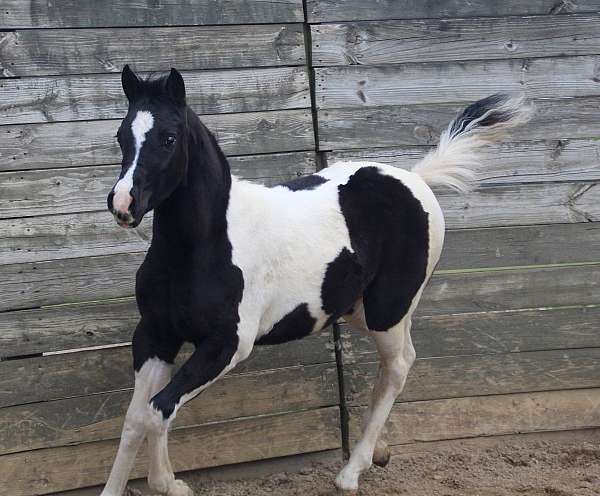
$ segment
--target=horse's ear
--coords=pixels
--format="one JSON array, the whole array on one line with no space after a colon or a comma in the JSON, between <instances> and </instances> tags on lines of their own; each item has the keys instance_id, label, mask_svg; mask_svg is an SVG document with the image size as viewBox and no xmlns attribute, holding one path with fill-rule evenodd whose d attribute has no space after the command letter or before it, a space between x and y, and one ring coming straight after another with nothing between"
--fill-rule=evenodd
<instances>
[{"instance_id":1,"label":"horse's ear","mask_svg":"<svg viewBox=\"0 0 600 496\"><path fill-rule=\"evenodd\" d=\"M125 65L123 69L121 78L122 84L123 89L126 96L130 102L134 100L139 89L140 81L128 65Z\"/></svg>"},{"instance_id":2,"label":"horse's ear","mask_svg":"<svg viewBox=\"0 0 600 496\"><path fill-rule=\"evenodd\" d=\"M171 68L170 74L167 79L166 86L167 91L171 97L174 101L181 105L185 105L186 103L185 86L184 81L181 75L175 68Z\"/></svg>"}]
</instances>

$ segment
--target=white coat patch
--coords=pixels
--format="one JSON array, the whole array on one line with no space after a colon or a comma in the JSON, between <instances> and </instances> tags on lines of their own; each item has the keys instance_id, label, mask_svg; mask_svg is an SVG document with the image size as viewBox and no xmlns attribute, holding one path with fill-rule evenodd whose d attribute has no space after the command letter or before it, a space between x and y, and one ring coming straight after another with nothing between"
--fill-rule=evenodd
<instances>
[{"instance_id":1,"label":"white coat patch","mask_svg":"<svg viewBox=\"0 0 600 496\"><path fill-rule=\"evenodd\" d=\"M129 194L133 186L133 175L137 165L142 146L146 138L146 134L152 129L154 122L153 114L148 111L138 111L138 112L135 118L132 122L131 127L135 142L135 154L131 165L122 179L118 181L114 188L115 194L122 192Z\"/></svg>"}]
</instances>

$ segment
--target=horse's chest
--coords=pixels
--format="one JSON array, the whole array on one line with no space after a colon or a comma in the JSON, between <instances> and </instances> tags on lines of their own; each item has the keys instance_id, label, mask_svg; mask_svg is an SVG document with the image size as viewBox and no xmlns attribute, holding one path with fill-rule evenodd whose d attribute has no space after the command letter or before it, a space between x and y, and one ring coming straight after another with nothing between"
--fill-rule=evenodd
<instances>
[{"instance_id":1,"label":"horse's chest","mask_svg":"<svg viewBox=\"0 0 600 496\"><path fill-rule=\"evenodd\" d=\"M136 292L140 312L143 318L152 319L153 323L164 333L174 333L186 341L195 341L219 329L230 330L236 326L238 319L238 306L243 284L231 273L235 267L222 267L204 270L188 265L173 264L165 266L145 262L138 273Z\"/></svg>"}]
</instances>

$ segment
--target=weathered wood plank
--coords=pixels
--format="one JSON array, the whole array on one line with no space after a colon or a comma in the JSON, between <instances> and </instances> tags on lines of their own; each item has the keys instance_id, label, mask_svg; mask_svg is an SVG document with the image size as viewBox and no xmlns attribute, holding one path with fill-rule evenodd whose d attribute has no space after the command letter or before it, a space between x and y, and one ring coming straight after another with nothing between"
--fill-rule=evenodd
<instances>
[{"instance_id":1,"label":"weathered wood plank","mask_svg":"<svg viewBox=\"0 0 600 496\"><path fill-rule=\"evenodd\" d=\"M600 241L600 223L549 226L534 226L530 228L511 228L453 231L448 232L446 245L439 269L464 269L479 267L585 262L597 260L598 254L597 246ZM4 357L116 343L128 341L137 319L137 312L133 302L111 304L107 306L86 305L64 306L4 313L0 313L0 348ZM519 336L523 339L529 338L528 329L534 332L538 325L546 325L545 314L538 318L532 318L526 313L514 315L516 320L527 319L520 324L514 323L509 315L502 317L503 313L479 314L477 318L482 320L472 332L489 327L491 336L495 334L492 329L502 326L503 319L513 322L508 328L519 329ZM443 316L424 321L423 327L434 333L448 326L467 330L470 315L456 315L447 322ZM588 336L584 328L592 311L568 310L565 315L572 315L573 322L579 322L579 329L571 338L574 344L569 347L584 347ZM140 247L133 242L123 241L120 253L132 252L134 247L144 249L147 242L138 238ZM477 343L476 339L470 337L467 343L460 342L453 354L460 354L459 349L470 350L469 344ZM565 336L561 336L565 346L571 341ZM115 237L113 243L117 246L120 238ZM503 339L507 346L511 346L507 337ZM446 341L440 340L444 347L450 346ZM552 342L554 347L559 348L559 343ZM130 276L133 281L133 267Z\"/></svg>"},{"instance_id":2,"label":"weathered wood plank","mask_svg":"<svg viewBox=\"0 0 600 496\"><path fill-rule=\"evenodd\" d=\"M0 383L4 387L0 393L0 407L78 397L133 388L133 371L130 345L110 348L48 355L0 362ZM248 359L233 370L235 374L295 366L301 364L305 366L334 362L333 349L328 330L309 338L304 346L298 343L289 343L275 347L257 347ZM177 357L176 366L182 364L191 352L187 348ZM125 329L121 327L122 334L126 334ZM128 329L131 336L133 328Z\"/></svg>"},{"instance_id":3,"label":"weathered wood plank","mask_svg":"<svg viewBox=\"0 0 600 496\"><path fill-rule=\"evenodd\" d=\"M262 25L143 28L78 29L71 30L57 29L42 29L5 32L0 35L0 74L6 77L119 72L125 64L131 64L139 71L168 70L171 66L182 70L293 65L305 64L305 53L302 24L264 24Z\"/></svg>"},{"instance_id":4,"label":"weathered wood plank","mask_svg":"<svg viewBox=\"0 0 600 496\"><path fill-rule=\"evenodd\" d=\"M320 22L343 21L397 19L499 16L518 16L548 14L587 13L595 13L600 9L596 0L579 0L575 2L557 2L553 0L532 0L525 2L518 0L505 0L501 2L491 2L487 0L478 0L466 2L459 0L439 0L434 3L429 3L418 0L406 0L400 2L396 0L379 0L375 2L365 2L361 0L307 0L307 17L309 22Z\"/></svg>"},{"instance_id":5,"label":"weathered wood plank","mask_svg":"<svg viewBox=\"0 0 600 496\"><path fill-rule=\"evenodd\" d=\"M493 312L484 312L424 317L417 315L413 320L411 335L418 357L422 358L510 353L564 349L600 347L600 336L597 330L597 323L600 316L600 307L565 307ZM343 355L345 364L378 361L378 355L372 338L360 332L353 331L347 324L343 324Z\"/></svg>"},{"instance_id":6,"label":"weathered wood plank","mask_svg":"<svg viewBox=\"0 0 600 496\"><path fill-rule=\"evenodd\" d=\"M600 294L598 290L600 283L600 265L586 265L582 266L502 270L498 271L464 272L434 275L425 290L417 311L419 315L436 315L468 312L491 311L566 305L583 305L600 303Z\"/></svg>"},{"instance_id":7,"label":"weathered wood plank","mask_svg":"<svg viewBox=\"0 0 600 496\"><path fill-rule=\"evenodd\" d=\"M600 141L593 139L560 139L558 140L518 142L503 142L489 147L482 154L481 166L476 171L476 181L482 185L508 184L592 180L600 179L600 170L598 157L600 156ZM338 160L372 160L385 163L405 169L411 169L427 152L430 147L397 147L392 149L386 148L380 149L352 150L339 153L333 152L328 153L328 162L332 163ZM381 152L381 160L377 157Z\"/></svg>"},{"instance_id":8,"label":"weathered wood plank","mask_svg":"<svg viewBox=\"0 0 600 496\"><path fill-rule=\"evenodd\" d=\"M600 46L600 16L596 13L583 15L510 17L434 20L430 19L390 21L358 22L316 25L311 27L313 55L312 59L315 66L349 65L375 65L414 62L473 60L586 55L598 53Z\"/></svg>"},{"instance_id":9,"label":"weathered wood plank","mask_svg":"<svg viewBox=\"0 0 600 496\"><path fill-rule=\"evenodd\" d=\"M404 402L488 395L571 389L592 388L600 387L600 348L512 353L493 355L479 355L417 359L409 373L405 388L399 398L399 402ZM348 369L346 376L346 396L349 406L367 405L377 372L378 362L352 364Z\"/></svg>"},{"instance_id":10,"label":"weathered wood plank","mask_svg":"<svg viewBox=\"0 0 600 496\"><path fill-rule=\"evenodd\" d=\"M39 309L0 313L0 357L14 357L129 342L139 318L137 307L132 298L127 301L55 306ZM272 367L284 367L302 364L324 363L332 360L332 346L326 331L308 336L301 343L288 343L275 347L256 347L250 358L238 367L237 371L249 371ZM114 351L116 366L128 369L130 351ZM52 361L61 359L47 358L40 362ZM88 355L79 355L84 359Z\"/></svg>"},{"instance_id":11,"label":"weathered wood plank","mask_svg":"<svg viewBox=\"0 0 600 496\"><path fill-rule=\"evenodd\" d=\"M217 422L236 418L312 409L338 405L337 371L334 363L309 366L301 366L228 376L214 384L200 398L181 409L174 424L175 429L195 426L210 422ZM131 390L127 390L69 399L31 404L0 409L0 454L119 438L126 410L132 395Z\"/></svg>"},{"instance_id":12,"label":"weathered wood plank","mask_svg":"<svg viewBox=\"0 0 600 496\"><path fill-rule=\"evenodd\" d=\"M462 398L398 404L394 406L387 424L387 439L390 445L398 445L428 441L486 436L580 429L600 426L600 389L580 389L573 390ZM360 432L360 418L365 408L350 408L351 436L355 441Z\"/></svg>"},{"instance_id":13,"label":"weathered wood plank","mask_svg":"<svg viewBox=\"0 0 600 496\"><path fill-rule=\"evenodd\" d=\"M4 193L0 199L0 218L11 218L40 215L103 210L107 194L114 184L121 166L91 166L0 173L0 190ZM490 148L485 154L481 167L477 170L476 179L482 186L504 184L594 180L600 180L600 168L597 160L600 155L600 140L558 140L546 142L503 143ZM231 160L233 173L244 178L271 184L294 178L298 175L316 170L313 153L283 156L245 157ZM418 161L412 158L415 153L414 148L408 148L407 158L403 149L370 149L328 154L328 159L331 163L337 160L362 160L365 156L369 159L408 169ZM425 155L426 150L419 149L421 157ZM379 150L382 154L382 160L376 155ZM282 158L289 159L285 163Z\"/></svg>"},{"instance_id":14,"label":"weathered wood plank","mask_svg":"<svg viewBox=\"0 0 600 496\"><path fill-rule=\"evenodd\" d=\"M72 77L44 77L0 80L0 124L40 123L58 121L106 119L123 118L127 109L127 103L122 90L120 76L115 73ZM306 69L302 67L280 67L272 68L214 71L195 71L182 73L186 83L186 96L188 104L199 114L277 110L306 107L310 105L309 87Z\"/></svg>"},{"instance_id":15,"label":"weathered wood plank","mask_svg":"<svg viewBox=\"0 0 600 496\"><path fill-rule=\"evenodd\" d=\"M436 315L448 313L514 309L558 305L599 304L597 287L600 282L600 265L595 265L470 272L435 275L429 283L419 307L422 315ZM0 310L23 309L56 304L81 302L129 296L134 293L134 273L143 259L144 253L124 253L116 257L112 255L19 264L0 265L0 293L4 295L0 305ZM549 287L555 288L552 292L547 291Z\"/></svg>"},{"instance_id":16,"label":"weathered wood plank","mask_svg":"<svg viewBox=\"0 0 600 496\"><path fill-rule=\"evenodd\" d=\"M439 136L457 114L469 103L448 103L344 109L325 109L318 111L320 150L338 150L377 147L396 147L400 145L433 145L437 143ZM502 141L543 140L559 140L581 138L596 138L600 133L600 123L598 122L596 109L600 106L600 97L583 97L555 100L536 100L534 118L525 126L520 127ZM406 149L407 159L418 159L423 152L419 150Z\"/></svg>"},{"instance_id":17,"label":"weathered wood plank","mask_svg":"<svg viewBox=\"0 0 600 496\"><path fill-rule=\"evenodd\" d=\"M418 64L406 64L386 66L354 66L319 68L315 69L316 85L316 103L319 108L372 107L376 106L465 101L473 101L497 92L521 92L530 98L558 98L600 95L600 85L598 75L599 56L589 56L511 60L452 62L437 62Z\"/></svg>"},{"instance_id":18,"label":"weathered wood plank","mask_svg":"<svg viewBox=\"0 0 600 496\"><path fill-rule=\"evenodd\" d=\"M233 0L215 2L208 0L192 1L186 0L168 1L160 0L149 4L143 1L131 1L124 3L119 0L111 0L99 2L92 0L76 0L53 2L38 0L27 2L20 0L4 0L0 14L0 24L5 28L70 28L130 26L209 25L296 22L303 22L302 0L253 0L241 2Z\"/></svg>"},{"instance_id":19,"label":"weathered wood plank","mask_svg":"<svg viewBox=\"0 0 600 496\"><path fill-rule=\"evenodd\" d=\"M600 204L598 200L598 183L574 182L576 183L547 183L512 185L488 187L472 192L463 197L447 191L436 192L446 219L446 227L451 228L481 227L540 224L551 223L592 222L600 220Z\"/></svg>"},{"instance_id":20,"label":"weathered wood plank","mask_svg":"<svg viewBox=\"0 0 600 496\"><path fill-rule=\"evenodd\" d=\"M5 126L0 129L0 171L115 164L121 162L121 152L115 137L120 121L114 120L92 121ZM309 150L314 149L314 133L312 127L312 117L309 109L269 111L205 116L201 119L216 136L225 153L231 155Z\"/></svg>"},{"instance_id":21,"label":"weathered wood plank","mask_svg":"<svg viewBox=\"0 0 600 496\"><path fill-rule=\"evenodd\" d=\"M438 269L458 269L589 262L599 259L597 247L600 242L600 223L585 223L521 226L447 231L445 245ZM106 211L65 215L55 215L16 219L0 219L0 265L58 259L146 251L151 235L151 214L135 229L117 229L111 215ZM291 171L289 177L296 173Z\"/></svg>"},{"instance_id":22,"label":"weathered wood plank","mask_svg":"<svg viewBox=\"0 0 600 496\"><path fill-rule=\"evenodd\" d=\"M25 216L106 210L106 195L114 185L121 169L120 165L76 167L0 173L0 190L3 194L0 200L0 218L13 218ZM270 185L293 179L299 176L316 171L315 155L312 151L282 154L233 157L229 159L233 174L246 179Z\"/></svg>"},{"instance_id":23,"label":"weathered wood plank","mask_svg":"<svg viewBox=\"0 0 600 496\"><path fill-rule=\"evenodd\" d=\"M152 231L152 213L148 214L140 225L134 229L117 229L113 217L107 210L97 212L78 213L67 215L54 215L0 220L0 264L5 264L89 256L115 254L143 251L147 249Z\"/></svg>"},{"instance_id":24,"label":"weathered wood plank","mask_svg":"<svg viewBox=\"0 0 600 496\"><path fill-rule=\"evenodd\" d=\"M339 448L339 407L329 407L310 411L251 418L173 431L169 437L171 459L175 471L181 471L263 459L322 450ZM0 465L3 469L3 477L0 481L0 491L11 496L28 496L32 494L41 494L98 484L105 482L117 448L116 440L105 441L5 455L0 458ZM147 476L147 455L143 450L130 477L137 478Z\"/></svg>"},{"instance_id":25,"label":"weathered wood plank","mask_svg":"<svg viewBox=\"0 0 600 496\"><path fill-rule=\"evenodd\" d=\"M438 269L460 269L560 264L597 261L599 257L600 235L600 223L563 224L459 230L446 231L445 243Z\"/></svg>"}]
</instances>

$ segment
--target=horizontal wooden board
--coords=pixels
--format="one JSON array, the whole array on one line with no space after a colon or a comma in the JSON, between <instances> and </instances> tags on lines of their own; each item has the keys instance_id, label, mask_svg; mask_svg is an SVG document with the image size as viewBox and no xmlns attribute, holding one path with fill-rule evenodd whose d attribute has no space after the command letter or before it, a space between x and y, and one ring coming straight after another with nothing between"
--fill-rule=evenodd
<instances>
[{"instance_id":1,"label":"horizontal wooden board","mask_svg":"<svg viewBox=\"0 0 600 496\"><path fill-rule=\"evenodd\" d=\"M504 270L494 271L468 272L434 275L425 290L417 311L421 315L436 315L469 312L505 310L550 306L595 304L600 302L600 265L575 266Z\"/></svg>"},{"instance_id":2,"label":"horizontal wooden board","mask_svg":"<svg viewBox=\"0 0 600 496\"><path fill-rule=\"evenodd\" d=\"M481 60L598 54L600 47L600 17L597 13L583 15L510 17L468 19L430 19L344 23L316 25L311 27L313 52L312 61L315 66L350 65L373 65L418 62L472 60Z\"/></svg>"},{"instance_id":3,"label":"horizontal wooden board","mask_svg":"<svg viewBox=\"0 0 600 496\"><path fill-rule=\"evenodd\" d=\"M181 409L173 425L174 429L191 427L210 422L229 420L236 418L312 409L339 404L336 363L301 366L228 376L211 386L202 396ZM5 408L0 408L0 454L119 438L128 404L133 391L127 390Z\"/></svg>"},{"instance_id":4,"label":"horizontal wooden board","mask_svg":"<svg viewBox=\"0 0 600 496\"><path fill-rule=\"evenodd\" d=\"M118 177L120 166L93 166L0 173L0 189L3 193L0 203L0 218L11 218L40 215L104 210L106 197ZM477 171L476 180L482 185L567 181L600 180L600 168L597 163L600 152L600 140L559 140L551 141L505 143L492 147L486 152L481 166ZM232 173L242 177L272 184L290 179L302 174L316 171L314 154L307 153L284 156L231 158ZM338 160L374 160L407 169L416 163L414 146L405 153L403 148L357 150L328 154L328 161L332 163ZM425 155L426 150L419 149L420 158Z\"/></svg>"},{"instance_id":5,"label":"horizontal wooden board","mask_svg":"<svg viewBox=\"0 0 600 496\"><path fill-rule=\"evenodd\" d=\"M553 0L532 0L525 2L518 0L505 0L501 2L494 2L487 0L478 0L466 2L459 0L439 0L433 3L414 0L400 2L396 0L379 0L375 2L365 2L361 0L307 0L307 17L309 22L350 21L361 20L404 19L494 16L517 16L547 14L557 14L597 12L599 7L596 0L579 0L575 2L557 2Z\"/></svg>"},{"instance_id":6,"label":"horizontal wooden board","mask_svg":"<svg viewBox=\"0 0 600 496\"><path fill-rule=\"evenodd\" d=\"M97 74L97 75L27 78L0 80L0 124L38 123L60 121L122 118L127 110L127 102L121 87L120 74ZM186 88L186 97L188 105L199 114L209 114L233 112L264 111L308 107L310 103L308 80L306 69L302 67L279 67L273 68L215 71L199 71L183 72Z\"/></svg>"},{"instance_id":7,"label":"horizontal wooden board","mask_svg":"<svg viewBox=\"0 0 600 496\"><path fill-rule=\"evenodd\" d=\"M448 232L439 269L465 269L479 267L510 266L598 261L597 247L600 242L600 223L586 223L491 229L473 229ZM0 314L0 341L4 356L35 353L127 341L137 315L134 305L128 303L106 308L91 306L62 307ZM70 221L53 223L48 226L43 222L59 220L68 216L53 216L30 219L40 221L35 225L31 224L17 233L0 229L4 236L12 234L13 238L0 237L4 241L10 239L15 243L4 246L2 263L34 261L51 258L64 258L75 253L82 255L118 254L146 250L151 222L144 222L139 229L144 229L140 237L131 230L116 229L110 215L102 213L69 217ZM131 280L135 268L131 268ZM25 247L18 252L17 246ZM80 230L79 226L88 226Z\"/></svg>"},{"instance_id":8,"label":"horizontal wooden board","mask_svg":"<svg viewBox=\"0 0 600 496\"><path fill-rule=\"evenodd\" d=\"M76 167L0 173L0 189L3 193L0 203L0 218L13 218L26 216L106 210L106 197L118 178L121 168L120 164L103 166ZM314 152L298 152L294 153L233 157L229 158L232 173L242 178L268 185L276 184L316 171L316 160Z\"/></svg>"},{"instance_id":9,"label":"horizontal wooden board","mask_svg":"<svg viewBox=\"0 0 600 496\"><path fill-rule=\"evenodd\" d=\"M0 14L0 25L6 28L52 28L132 26L206 25L266 23L281 22L303 22L302 0L253 0L241 2L234 0L227 0L216 3L209 0L180 0L158 1L151 4L144 2L123 2L119 0L111 0L99 2L92 0L76 0L53 2L38 0L27 2L20 0L4 0Z\"/></svg>"},{"instance_id":10,"label":"horizontal wooden board","mask_svg":"<svg viewBox=\"0 0 600 496\"><path fill-rule=\"evenodd\" d=\"M320 150L339 150L376 147L396 147L400 145L432 145L437 144L440 134L449 124L470 102L463 103L448 103L339 109L321 109L318 115ZM600 133L600 125L595 111L600 105L600 98L596 97L536 100L534 117L527 125L519 127L502 139L502 141L543 140L566 140L576 138L596 138ZM420 149L406 149L407 160L419 159L424 151Z\"/></svg>"},{"instance_id":11,"label":"horizontal wooden board","mask_svg":"<svg viewBox=\"0 0 600 496\"><path fill-rule=\"evenodd\" d=\"M3 126L0 130L0 172L4 171L113 164L121 162L121 153L115 135L121 121L115 120L92 121ZM298 109L267 112L256 112L203 116L202 121L214 133L225 153L231 155L264 154L268 153L307 150L314 149L314 135L310 109Z\"/></svg>"},{"instance_id":12,"label":"horizontal wooden board","mask_svg":"<svg viewBox=\"0 0 600 496\"><path fill-rule=\"evenodd\" d=\"M460 230L450 230L446 232L445 245L438 269L458 269L589 262L598 260L598 251L596 247L600 241L600 223L586 223L540 225ZM111 215L105 211L63 215L54 215L17 219L0 219L0 265L78 257L126 253L146 250L151 236L151 214L135 229L118 229ZM282 166L288 162L279 156L274 155ZM291 168L289 179L297 172Z\"/></svg>"},{"instance_id":13,"label":"horizontal wooden board","mask_svg":"<svg viewBox=\"0 0 600 496\"><path fill-rule=\"evenodd\" d=\"M576 183L546 183L511 185L486 187L463 196L442 190L437 193L446 221L447 228L455 229L462 228L557 223L592 222L600 220L600 205L597 200L598 183L574 182Z\"/></svg>"},{"instance_id":14,"label":"horizontal wooden board","mask_svg":"<svg viewBox=\"0 0 600 496\"><path fill-rule=\"evenodd\" d=\"M7 77L119 72L125 64L130 64L138 71L168 70L171 66L181 70L299 65L306 63L302 24L264 25L188 27L86 29L65 30L59 29L22 30L5 32L0 35L0 75Z\"/></svg>"},{"instance_id":15,"label":"horizontal wooden board","mask_svg":"<svg viewBox=\"0 0 600 496\"><path fill-rule=\"evenodd\" d=\"M600 415L598 411L598 405L600 401L600 389L580 389L574 390L544 392L436 400L395 405L388 420L386 437L390 445L395 445L482 436L489 436L591 428L600 426ZM360 420L364 408L350 408L351 435L354 441L360 434Z\"/></svg>"},{"instance_id":16,"label":"horizontal wooden board","mask_svg":"<svg viewBox=\"0 0 600 496\"><path fill-rule=\"evenodd\" d=\"M397 401L406 402L472 396L600 387L600 348L530 352L489 355L478 355L417 359L408 375L405 388ZM358 363L345 367L346 396L349 406L367 405L372 387L377 374L378 362Z\"/></svg>"},{"instance_id":17,"label":"horizontal wooden board","mask_svg":"<svg viewBox=\"0 0 600 496\"><path fill-rule=\"evenodd\" d=\"M3 388L0 392L0 407L78 397L128 389L133 386L133 372L130 346L115 347L25 358L0 362L0 383ZM235 368L234 374L302 365L306 366L310 365L334 362L333 348L328 331L323 331L300 343L288 343L284 345L272 347L256 347L248 359ZM177 358L176 367L184 362L191 353L191 347L186 347ZM134 327L129 327L129 333L121 325L121 334L131 336ZM81 310L84 317L86 309ZM113 309L108 305L107 311Z\"/></svg>"},{"instance_id":18,"label":"horizontal wooden board","mask_svg":"<svg viewBox=\"0 0 600 496\"><path fill-rule=\"evenodd\" d=\"M173 431L169 437L171 461L176 472L283 456L339 448L339 407L329 407L309 411L251 418ZM104 483L107 477L116 452L117 444L116 440L105 441L5 455L0 457L0 465L3 469L3 477L0 483L0 491L11 496L29 496L33 494L41 494ZM147 457L144 450L140 455L131 475L132 479L143 477L147 475Z\"/></svg>"},{"instance_id":19,"label":"horizontal wooden board","mask_svg":"<svg viewBox=\"0 0 600 496\"><path fill-rule=\"evenodd\" d=\"M559 305L596 304L600 302L597 287L600 282L600 265L575 266L454 273L434 276L429 284L419 307L423 315L436 315L450 313L509 309ZM116 257L111 255L40 262L4 265L0 266L0 293L4 295L0 303L0 310L23 309L56 304L81 302L129 296L134 293L134 274L143 259L144 253L125 253Z\"/></svg>"},{"instance_id":20,"label":"horizontal wooden board","mask_svg":"<svg viewBox=\"0 0 600 496\"><path fill-rule=\"evenodd\" d=\"M593 139L562 139L560 140L512 142L501 143L491 146L482 152L481 164L476 170L475 182L483 186L487 185L568 181L596 180L600 179L599 159L600 155L600 141ZM332 152L328 153L328 163L333 163L338 160L367 160L381 162L405 169L410 169L426 154L429 147L404 147L348 150L340 153ZM377 158L380 150L382 158Z\"/></svg>"},{"instance_id":21,"label":"horizontal wooden board","mask_svg":"<svg viewBox=\"0 0 600 496\"><path fill-rule=\"evenodd\" d=\"M600 335L597 331L597 323L600 316L600 307L560 307L507 311L470 313L413 318L411 334L418 358L512 353L564 349L600 347ZM364 333L352 330L347 324L343 324L342 344L344 364L377 361L378 355L372 338Z\"/></svg>"},{"instance_id":22,"label":"horizontal wooden board","mask_svg":"<svg viewBox=\"0 0 600 496\"><path fill-rule=\"evenodd\" d=\"M320 108L372 107L388 105L403 105L423 103L434 103L476 100L498 92L521 92L530 98L558 98L600 95L600 80L598 72L600 56L589 56L528 59L452 62L437 62L418 64L404 64L384 66L354 66L319 68L315 69L316 104Z\"/></svg>"},{"instance_id":23,"label":"horizontal wooden board","mask_svg":"<svg viewBox=\"0 0 600 496\"><path fill-rule=\"evenodd\" d=\"M544 225L498 228L457 230L446 231L445 243L438 269L446 270L539 265L600 261L600 254L597 247L600 246L600 223L587 223Z\"/></svg>"}]
</instances>

